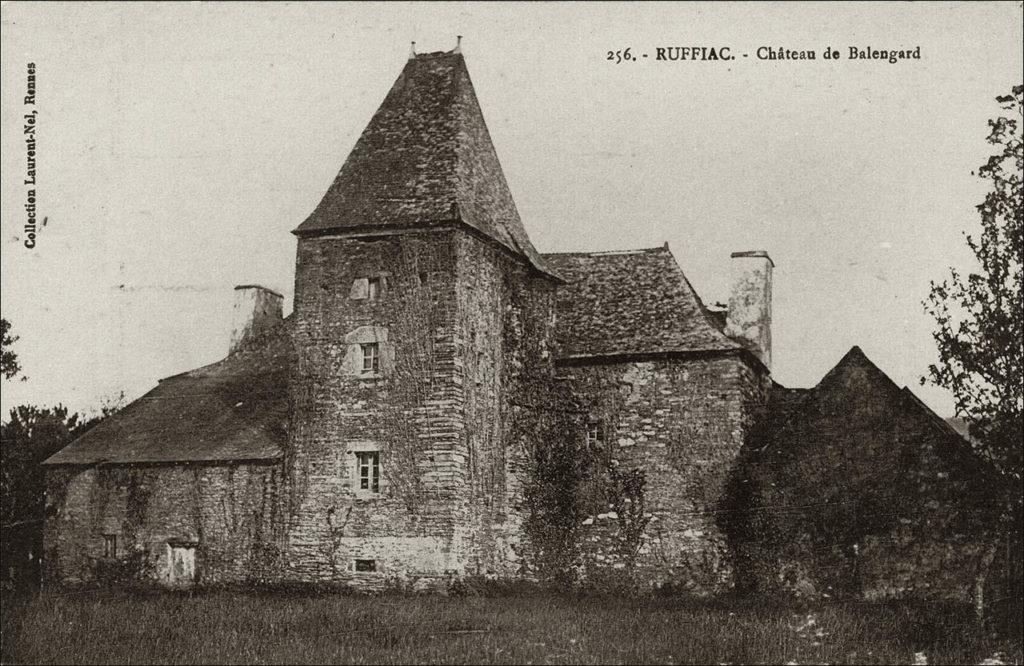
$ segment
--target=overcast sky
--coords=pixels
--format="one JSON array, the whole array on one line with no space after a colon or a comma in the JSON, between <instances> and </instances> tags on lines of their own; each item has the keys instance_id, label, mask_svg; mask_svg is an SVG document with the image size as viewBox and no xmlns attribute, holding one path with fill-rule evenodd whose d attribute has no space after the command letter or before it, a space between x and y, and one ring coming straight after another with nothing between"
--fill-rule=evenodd
<instances>
[{"instance_id":1,"label":"overcast sky","mask_svg":"<svg viewBox=\"0 0 1024 666\"><path fill-rule=\"evenodd\" d=\"M970 173L987 159L987 120L999 111L994 99L1021 81L1021 3L956 4L496 4L462 5L211 4L79 5L4 3L2 10L2 314L21 338L15 347L29 380L3 384L2 405L63 403L86 412L123 390L130 400L154 386L157 379L217 360L227 351L233 285L257 282L282 290L291 309L296 226L312 211L406 61L411 39L421 52L453 49L457 33L497 151L526 227L540 252L654 247L666 241L706 303L727 299L730 251L765 248L775 260L774 377L785 386L812 386L853 344L944 416L954 411L949 394L917 384L936 355L921 302L949 265L971 266L961 231L975 228L985 184ZM48 219L32 251L23 247L26 160L22 116L37 109L38 211ZM730 47L732 62L656 62L656 47ZM896 63L848 60L848 48L921 48L921 59ZM815 61L769 62L755 57L760 46L817 51ZM628 47L649 59L609 64L606 52ZM36 64L36 105L23 105L29 62ZM820 59L827 45L841 51L838 62Z\"/></svg>"}]
</instances>

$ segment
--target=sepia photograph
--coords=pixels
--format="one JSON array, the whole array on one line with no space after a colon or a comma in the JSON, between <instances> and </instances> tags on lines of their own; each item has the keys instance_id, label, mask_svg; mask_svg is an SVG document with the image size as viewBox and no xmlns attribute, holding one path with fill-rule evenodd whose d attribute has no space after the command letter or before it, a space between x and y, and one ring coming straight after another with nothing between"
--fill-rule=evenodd
<instances>
[{"instance_id":1,"label":"sepia photograph","mask_svg":"<svg viewBox=\"0 0 1024 666\"><path fill-rule=\"evenodd\" d=\"M1024 175L1024 5L1020 2L180 2L2 2L0 525L0 664L1024 664Z\"/></svg>"}]
</instances>

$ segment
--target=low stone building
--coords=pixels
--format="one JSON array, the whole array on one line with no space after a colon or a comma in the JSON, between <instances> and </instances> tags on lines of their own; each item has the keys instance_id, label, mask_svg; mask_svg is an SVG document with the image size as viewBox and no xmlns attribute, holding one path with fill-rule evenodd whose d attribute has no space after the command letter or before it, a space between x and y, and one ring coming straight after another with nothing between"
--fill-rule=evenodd
<instances>
[{"instance_id":1,"label":"low stone building","mask_svg":"<svg viewBox=\"0 0 1024 666\"><path fill-rule=\"evenodd\" d=\"M545 562L594 580L606 573L645 585L668 585L701 593L728 591L744 573L735 540L737 471L746 451L796 450L797 444L762 448L792 393L771 382L772 260L761 250L732 254L733 291L727 310L710 310L699 298L667 247L599 253L540 254L529 241L500 167L461 54L457 51L412 56L314 212L297 228L294 313L283 319L280 295L258 286L238 287L229 355L219 363L171 377L49 459L44 561L47 580L70 584L114 580L184 585L238 582L317 582L365 588L442 586L466 577L538 578ZM939 515L962 489L957 471L925 458L908 460ZM880 446L895 431L885 407L856 413L864 446ZM886 391L875 396L882 406L912 404L908 393ZM918 415L906 424L931 434L931 413L914 401ZM942 544L961 538L944 522L932 540ZM964 442L936 437L937 447L964 447ZM867 458L865 470L891 461Z\"/></svg>"},{"instance_id":2,"label":"low stone building","mask_svg":"<svg viewBox=\"0 0 1024 666\"><path fill-rule=\"evenodd\" d=\"M190 585L200 573L204 582L234 582L264 578L264 567L279 542L283 484L283 453L286 447L289 406L288 377L294 359L289 323L280 320L280 296L261 288L249 287L237 290L239 303L276 298L278 305L261 325L278 324L255 338L238 335L231 354L223 361L161 380L158 386L47 460L47 515L44 537L44 578L69 583L85 583L103 579L122 580L148 579L170 585ZM252 295L253 289L266 293L258 299ZM197 573L196 551L201 554Z\"/></svg>"},{"instance_id":3,"label":"low stone building","mask_svg":"<svg viewBox=\"0 0 1024 666\"><path fill-rule=\"evenodd\" d=\"M896 385L855 346L813 389L772 388L766 427L758 434L763 438L749 445L735 469L730 489L734 521L728 525L741 566L741 586L770 590L787 589L803 594L853 595L869 598L888 598L909 595L979 601L998 540L993 531L999 512L1000 495L991 465L975 455L962 437L909 391Z\"/></svg>"}]
</instances>

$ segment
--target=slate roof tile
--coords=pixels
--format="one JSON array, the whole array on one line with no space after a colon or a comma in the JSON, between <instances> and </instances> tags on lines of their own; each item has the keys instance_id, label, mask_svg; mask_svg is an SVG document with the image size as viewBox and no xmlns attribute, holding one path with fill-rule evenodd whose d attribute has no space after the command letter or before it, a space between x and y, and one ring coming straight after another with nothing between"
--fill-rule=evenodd
<instances>
[{"instance_id":1,"label":"slate roof tile","mask_svg":"<svg viewBox=\"0 0 1024 666\"><path fill-rule=\"evenodd\" d=\"M294 232L299 235L357 228L409 228L462 222L525 258L539 271L551 273L527 236L500 165L462 55L451 51L422 54L410 59L353 148L343 166L312 214Z\"/></svg>"},{"instance_id":2,"label":"slate roof tile","mask_svg":"<svg viewBox=\"0 0 1024 666\"><path fill-rule=\"evenodd\" d=\"M739 350L742 346L722 334L667 247L649 249L614 252L544 254L544 259L568 283L558 289L557 333L563 358L643 353L714 351Z\"/></svg>"},{"instance_id":3,"label":"slate roof tile","mask_svg":"<svg viewBox=\"0 0 1024 666\"><path fill-rule=\"evenodd\" d=\"M72 464L203 462L235 460L274 460L280 458L286 441L289 404L288 379L293 357L289 319L221 361L161 380L154 389L102 421L79 438L44 462L48 465Z\"/></svg>"}]
</instances>

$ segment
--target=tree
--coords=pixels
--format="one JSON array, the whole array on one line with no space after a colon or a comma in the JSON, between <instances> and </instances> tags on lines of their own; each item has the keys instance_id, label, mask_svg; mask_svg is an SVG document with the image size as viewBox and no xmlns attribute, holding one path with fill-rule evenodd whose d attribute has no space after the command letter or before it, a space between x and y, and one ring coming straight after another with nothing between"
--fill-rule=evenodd
<instances>
[{"instance_id":1,"label":"tree","mask_svg":"<svg viewBox=\"0 0 1024 666\"><path fill-rule=\"evenodd\" d=\"M104 400L97 415L84 421L61 404L49 409L26 405L10 410L9 419L0 424L0 553L4 565L2 576L4 584L29 582L37 579L45 505L45 473L41 462L61 449L107 416L119 409L124 398L123 392L118 396ZM22 373L16 353L9 348L19 338L11 333L11 323L0 318L2 350L0 354L0 373L6 381Z\"/></svg>"},{"instance_id":2,"label":"tree","mask_svg":"<svg viewBox=\"0 0 1024 666\"><path fill-rule=\"evenodd\" d=\"M1022 286L1022 266L1024 262L1024 198L1022 194L1024 84L1013 87L1012 94L995 98L1005 112L989 122L990 131L987 140L997 150L976 173L991 184L983 202L977 206L981 223L979 235L964 234L977 266L965 276L952 268L950 277L940 283L932 282L925 308L938 324L933 334L940 357L923 380L953 391L957 416L964 417L975 448L1001 472L1000 535L1001 546L993 546L994 562L987 577L997 604L1010 604L994 614L998 617L1020 617L1019 602L1024 581L1021 565L1022 539L1021 524L1024 505L1022 478L1022 450L1024 446L1024 290ZM990 595L978 593L978 600Z\"/></svg>"},{"instance_id":3,"label":"tree","mask_svg":"<svg viewBox=\"0 0 1024 666\"><path fill-rule=\"evenodd\" d=\"M1024 254L1021 170L1024 166L1021 135L1024 86L1014 86L1012 94L995 98L1005 113L989 121L990 131L987 141L997 150L976 174L990 183L990 190L978 208L981 224L980 235L964 234L978 265L965 276L951 267L951 276L940 283L932 282L929 298L923 304L938 325L933 335L938 347L939 362L930 366L928 375L920 381L950 389L955 397L957 415L966 419L977 449L1011 481L1011 497L1019 512L1022 453L1024 446L1024 348L1024 293L1022 289L1022 267Z\"/></svg>"},{"instance_id":4,"label":"tree","mask_svg":"<svg viewBox=\"0 0 1024 666\"><path fill-rule=\"evenodd\" d=\"M21 371L20 365L18 363L16 353L10 349L11 345L18 340L18 336L11 335L11 325L8 320L0 318L0 374L7 380L11 379Z\"/></svg>"},{"instance_id":5,"label":"tree","mask_svg":"<svg viewBox=\"0 0 1024 666\"><path fill-rule=\"evenodd\" d=\"M66 407L59 405L53 408L39 408L32 406L20 406L11 410L9 420L0 425L3 454L0 460L0 519L5 524L42 519L43 471L40 463L61 449L77 436L81 427L78 414L69 414Z\"/></svg>"},{"instance_id":6,"label":"tree","mask_svg":"<svg viewBox=\"0 0 1024 666\"><path fill-rule=\"evenodd\" d=\"M45 494L45 474L41 462L68 444L76 437L80 427L77 414L68 414L67 408L59 405L54 408L41 409L33 406L21 406L11 410L9 420L0 424L0 440L3 444L0 459L0 528L3 532L0 548L4 564L2 584L34 584L38 579L42 542Z\"/></svg>"}]
</instances>

